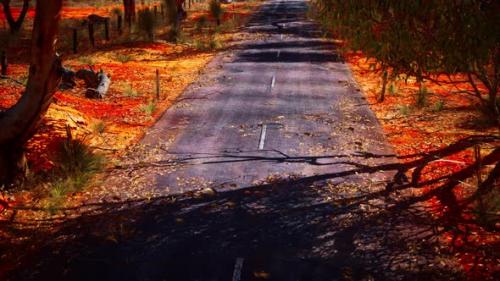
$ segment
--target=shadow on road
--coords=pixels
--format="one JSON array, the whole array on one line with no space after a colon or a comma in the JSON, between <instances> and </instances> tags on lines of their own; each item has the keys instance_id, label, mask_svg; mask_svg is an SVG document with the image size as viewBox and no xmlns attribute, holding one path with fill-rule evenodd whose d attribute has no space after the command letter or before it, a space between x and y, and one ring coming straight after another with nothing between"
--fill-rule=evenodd
<instances>
[{"instance_id":1,"label":"shadow on road","mask_svg":"<svg viewBox=\"0 0 500 281\"><path fill-rule=\"evenodd\" d=\"M462 176L466 168L445 179L421 179L423 167L430 167L437 157L442 158L480 143L490 143L499 140L493 137L476 137L463 140L443 149L428 154L416 155L416 159L403 164L395 163L370 167L351 163L352 169L344 172L306 177L292 176L284 178L275 178L254 186L225 192L216 192L204 190L181 195L132 201L99 203L79 208L88 211L80 217L59 222L55 220L36 221L32 224L3 226L4 231L13 231L20 236L39 237L40 249L22 259L23 266L11 276L12 280L231 280L236 261L243 261L240 280L398 280L464 280L455 263L448 263L446 257L452 253L437 241L444 233L463 239L467 234L450 226L474 224L456 211L462 206L457 199L451 200L447 186ZM332 184L329 180L351 173L366 174L381 170L394 172L394 178L386 184L366 191L366 187L358 189L355 184ZM285 158L280 159L258 159L251 157L239 159L249 161L303 161L314 165L314 159ZM448 212L438 217L428 201L436 197ZM417 190L430 182L439 182L439 186L426 192ZM42 230L49 226L57 226L58 231L50 235ZM473 248L471 252L494 250ZM405 174L410 171L413 177L406 179ZM368 154L363 157L378 157ZM71 211L60 209L62 213Z\"/></svg>"}]
</instances>

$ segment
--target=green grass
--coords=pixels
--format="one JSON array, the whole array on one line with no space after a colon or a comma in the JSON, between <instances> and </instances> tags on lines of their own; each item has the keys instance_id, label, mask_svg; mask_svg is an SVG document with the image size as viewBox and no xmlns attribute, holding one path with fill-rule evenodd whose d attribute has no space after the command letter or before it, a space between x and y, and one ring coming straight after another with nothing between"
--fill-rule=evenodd
<instances>
[{"instance_id":1,"label":"green grass","mask_svg":"<svg viewBox=\"0 0 500 281\"><path fill-rule=\"evenodd\" d=\"M78 58L78 61L83 64L90 66L94 66L95 64L95 63L94 59L88 56L82 56Z\"/></svg>"},{"instance_id":2,"label":"green grass","mask_svg":"<svg viewBox=\"0 0 500 281\"><path fill-rule=\"evenodd\" d=\"M102 121L98 121L92 125L92 129L95 134L99 134L100 135L104 133L106 126L104 122Z\"/></svg>"},{"instance_id":3,"label":"green grass","mask_svg":"<svg viewBox=\"0 0 500 281\"><path fill-rule=\"evenodd\" d=\"M416 97L415 104L417 108L422 108L426 106L427 105L428 95L428 91L425 85L422 85L419 89Z\"/></svg>"},{"instance_id":4,"label":"green grass","mask_svg":"<svg viewBox=\"0 0 500 281\"><path fill-rule=\"evenodd\" d=\"M388 90L389 94L394 96L397 95L398 91L398 90L395 84L394 83L390 83Z\"/></svg>"},{"instance_id":5,"label":"green grass","mask_svg":"<svg viewBox=\"0 0 500 281\"><path fill-rule=\"evenodd\" d=\"M438 112L439 112L443 110L445 106L445 101L443 100L438 100L433 106L433 111Z\"/></svg>"},{"instance_id":6,"label":"green grass","mask_svg":"<svg viewBox=\"0 0 500 281\"><path fill-rule=\"evenodd\" d=\"M222 42L218 40L214 37L213 37L209 40L208 44L208 48L211 50L214 50L222 48L223 46Z\"/></svg>"},{"instance_id":7,"label":"green grass","mask_svg":"<svg viewBox=\"0 0 500 281\"><path fill-rule=\"evenodd\" d=\"M204 41L197 39L199 40L195 40L194 44L194 48L198 50L204 51L207 50L207 47Z\"/></svg>"},{"instance_id":8,"label":"green grass","mask_svg":"<svg viewBox=\"0 0 500 281\"><path fill-rule=\"evenodd\" d=\"M401 115L406 116L410 115L411 109L408 105L400 105L399 104L398 109Z\"/></svg>"},{"instance_id":9,"label":"green grass","mask_svg":"<svg viewBox=\"0 0 500 281\"><path fill-rule=\"evenodd\" d=\"M138 92L133 88L131 84L126 83L124 86L124 88L123 95L127 97L136 97L138 96Z\"/></svg>"},{"instance_id":10,"label":"green grass","mask_svg":"<svg viewBox=\"0 0 500 281\"><path fill-rule=\"evenodd\" d=\"M115 55L115 59L120 62L123 63L125 63L131 61L133 57L131 55L118 53L118 54Z\"/></svg>"},{"instance_id":11,"label":"green grass","mask_svg":"<svg viewBox=\"0 0 500 281\"><path fill-rule=\"evenodd\" d=\"M66 198L69 193L81 191L90 181L96 173L102 170L104 163L104 157L95 153L82 141L69 138L61 143L57 149L53 160L55 167L49 182L47 208L50 213L55 213L60 206L64 203Z\"/></svg>"},{"instance_id":12,"label":"green grass","mask_svg":"<svg viewBox=\"0 0 500 281\"><path fill-rule=\"evenodd\" d=\"M156 103L154 102L150 102L147 104L145 104L141 106L141 111L145 113L148 116L152 116L152 115L156 109Z\"/></svg>"}]
</instances>

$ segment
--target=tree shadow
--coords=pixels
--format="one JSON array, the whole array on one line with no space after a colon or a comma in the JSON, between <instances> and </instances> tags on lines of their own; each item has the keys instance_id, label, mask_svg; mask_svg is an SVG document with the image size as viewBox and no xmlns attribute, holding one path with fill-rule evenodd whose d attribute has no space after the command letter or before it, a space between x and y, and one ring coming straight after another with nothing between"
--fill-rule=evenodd
<instances>
[{"instance_id":1,"label":"tree shadow","mask_svg":"<svg viewBox=\"0 0 500 281\"><path fill-rule=\"evenodd\" d=\"M355 182L333 183L333 179L344 176L337 173L316 175L308 177L292 176L274 179L245 188L223 192L196 191L178 195L151 199L97 203L80 207L81 217L59 221L55 219L42 220L21 224L3 224L2 229L18 235L36 237L25 244L26 250L36 243L35 251L28 251L17 261L19 266L8 275L8 280L231 280L237 260L243 261L240 280L466 280L451 256L455 254L439 242L444 234L451 235L453 239L461 239L466 235L458 225L467 225L474 222L454 211L464 206L459 199L450 199L449 186L464 174L468 167L442 179L421 180L422 167L477 144L491 143L500 140L495 137L471 137L431 153L415 155L416 159L402 163L392 163L373 166L365 166L354 163L348 173L371 173L375 171L393 171L394 177L386 183L371 186L361 185ZM439 217L428 202L432 198L438 198L446 214ZM440 185L430 190L418 190L436 181ZM44 226L58 229L53 233L43 231ZM19 250L22 243L14 247L10 251ZM60 209L69 214L74 210ZM487 156L483 162L489 163ZM249 161L257 160L250 156Z\"/></svg>"}]
</instances>

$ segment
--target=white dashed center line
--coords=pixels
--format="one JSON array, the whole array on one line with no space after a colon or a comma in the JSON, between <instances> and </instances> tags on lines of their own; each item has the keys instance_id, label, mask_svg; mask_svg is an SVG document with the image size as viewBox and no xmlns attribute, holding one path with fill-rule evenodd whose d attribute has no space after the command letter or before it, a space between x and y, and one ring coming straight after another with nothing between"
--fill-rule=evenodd
<instances>
[{"instance_id":1,"label":"white dashed center line","mask_svg":"<svg viewBox=\"0 0 500 281\"><path fill-rule=\"evenodd\" d=\"M263 124L262 126L260 138L259 145L259 150L263 150L264 148L265 141L267 129L267 125Z\"/></svg>"},{"instance_id":2,"label":"white dashed center line","mask_svg":"<svg viewBox=\"0 0 500 281\"><path fill-rule=\"evenodd\" d=\"M281 57L280 56L280 50L278 50L277 53L277 58Z\"/></svg>"},{"instance_id":3,"label":"white dashed center line","mask_svg":"<svg viewBox=\"0 0 500 281\"><path fill-rule=\"evenodd\" d=\"M233 273L233 276L232 281L240 281L241 277L241 273L243 265L244 259L242 258L237 258L236 261Z\"/></svg>"},{"instance_id":4,"label":"white dashed center line","mask_svg":"<svg viewBox=\"0 0 500 281\"><path fill-rule=\"evenodd\" d=\"M271 83L271 88L274 88L276 81L275 75L273 75Z\"/></svg>"}]
</instances>

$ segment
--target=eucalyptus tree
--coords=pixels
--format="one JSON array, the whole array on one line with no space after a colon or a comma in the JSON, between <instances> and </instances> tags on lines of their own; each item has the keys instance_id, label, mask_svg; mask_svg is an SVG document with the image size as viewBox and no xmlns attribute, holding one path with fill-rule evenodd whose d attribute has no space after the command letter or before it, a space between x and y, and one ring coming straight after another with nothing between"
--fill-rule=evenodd
<instances>
[{"instance_id":1,"label":"eucalyptus tree","mask_svg":"<svg viewBox=\"0 0 500 281\"><path fill-rule=\"evenodd\" d=\"M56 52L57 37L62 5L63 0L51 0L50 6L43 1L36 1L35 16L31 41L30 63L28 81L24 92L16 104L6 110L0 112L0 186L10 184L15 179L25 173L27 168L24 150L27 141L32 137L51 103L56 89L61 80L62 68L60 59Z\"/></svg>"}]
</instances>

